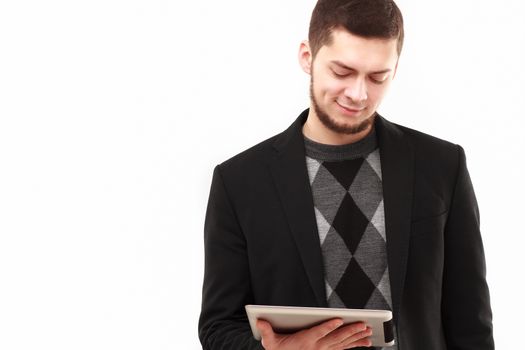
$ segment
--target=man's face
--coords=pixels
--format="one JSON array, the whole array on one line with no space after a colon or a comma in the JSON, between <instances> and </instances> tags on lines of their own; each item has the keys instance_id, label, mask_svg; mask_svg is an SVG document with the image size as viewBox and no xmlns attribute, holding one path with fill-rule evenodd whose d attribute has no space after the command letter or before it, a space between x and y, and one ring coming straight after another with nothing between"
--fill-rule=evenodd
<instances>
[{"instance_id":1,"label":"man's face","mask_svg":"<svg viewBox=\"0 0 525 350\"><path fill-rule=\"evenodd\" d=\"M310 89L312 106L318 118L324 126L333 132L341 134L355 134L367 129L372 124L375 117L375 113L387 90L395 74L398 59L397 40L369 39L356 36L344 30L337 29L332 32L332 43L328 46L324 46L320 48L312 63L311 54L309 58L311 81ZM308 54L300 57L308 58Z\"/></svg>"}]
</instances>

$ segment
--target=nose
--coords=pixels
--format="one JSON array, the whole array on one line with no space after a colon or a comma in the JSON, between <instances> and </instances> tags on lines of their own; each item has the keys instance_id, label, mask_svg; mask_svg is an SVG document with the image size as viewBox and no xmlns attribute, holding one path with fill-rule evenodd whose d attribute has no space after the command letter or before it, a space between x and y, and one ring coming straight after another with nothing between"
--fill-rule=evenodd
<instances>
[{"instance_id":1,"label":"nose","mask_svg":"<svg viewBox=\"0 0 525 350\"><path fill-rule=\"evenodd\" d=\"M363 78L358 78L354 80L353 79L351 85L347 86L344 91L344 95L350 99L356 104L360 104L367 100L367 92L366 83Z\"/></svg>"}]
</instances>

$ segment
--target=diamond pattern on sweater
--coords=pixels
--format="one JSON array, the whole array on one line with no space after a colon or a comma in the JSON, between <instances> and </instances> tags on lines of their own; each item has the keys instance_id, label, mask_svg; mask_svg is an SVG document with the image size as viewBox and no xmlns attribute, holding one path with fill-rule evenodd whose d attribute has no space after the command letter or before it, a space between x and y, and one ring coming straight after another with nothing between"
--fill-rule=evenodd
<instances>
[{"instance_id":1,"label":"diamond pattern on sweater","mask_svg":"<svg viewBox=\"0 0 525 350\"><path fill-rule=\"evenodd\" d=\"M361 268L376 287L379 284L387 268L387 260L380 260L370 259L370 256L386 256L386 246L382 237L372 224L369 224L363 235L358 247L353 255Z\"/></svg>"},{"instance_id":2,"label":"diamond pattern on sweater","mask_svg":"<svg viewBox=\"0 0 525 350\"><path fill-rule=\"evenodd\" d=\"M361 167L352 184L349 189L349 192L352 198L356 203L360 210L366 217L370 221L376 212L377 208L382 200L382 188L376 185L382 182L368 162L363 162Z\"/></svg>"},{"instance_id":3,"label":"diamond pattern on sweater","mask_svg":"<svg viewBox=\"0 0 525 350\"><path fill-rule=\"evenodd\" d=\"M322 165L318 170L315 177L312 182L312 190L315 201L315 206L322 214L328 223L334 222L333 221L341 202L347 193L345 188L340 185L338 181L334 179L333 175Z\"/></svg>"},{"instance_id":4,"label":"diamond pattern on sweater","mask_svg":"<svg viewBox=\"0 0 525 350\"><path fill-rule=\"evenodd\" d=\"M340 235L332 228L328 233L321 247L325 266L333 266L334 268L325 270L325 279L332 289L335 289L340 281L342 276L352 257L351 253L346 246Z\"/></svg>"},{"instance_id":5,"label":"diamond pattern on sweater","mask_svg":"<svg viewBox=\"0 0 525 350\"><path fill-rule=\"evenodd\" d=\"M384 210L383 201L381 201L371 221L371 222L379 233L385 242L386 243L385 223Z\"/></svg>"},{"instance_id":6,"label":"diamond pattern on sweater","mask_svg":"<svg viewBox=\"0 0 525 350\"><path fill-rule=\"evenodd\" d=\"M324 265L326 283L332 290L326 292L330 307L341 306L339 300L347 307L362 308L378 303L377 308L391 303L381 298L374 294L376 288L380 294L387 291L377 289L387 269L386 248L386 239L384 227L384 215L380 175L368 161L374 157L359 158L342 161L318 161L307 158L307 164L312 167L309 172L315 209L315 213Z\"/></svg>"},{"instance_id":7,"label":"diamond pattern on sweater","mask_svg":"<svg viewBox=\"0 0 525 350\"><path fill-rule=\"evenodd\" d=\"M356 159L342 161L338 161L332 162L326 161L322 164L345 189L349 189L350 186L354 180L355 177L358 173L364 160L365 159L360 158Z\"/></svg>"},{"instance_id":8,"label":"diamond pattern on sweater","mask_svg":"<svg viewBox=\"0 0 525 350\"><path fill-rule=\"evenodd\" d=\"M377 286L377 288L385 298L385 300L387 303L388 307L384 309L387 309L392 310L391 293L390 287L389 272L388 268L387 268L384 273L383 277L380 282Z\"/></svg>"},{"instance_id":9,"label":"diamond pattern on sweater","mask_svg":"<svg viewBox=\"0 0 525 350\"><path fill-rule=\"evenodd\" d=\"M382 176L380 160L380 153L379 149L376 149L376 150L372 152L367 156L366 160L369 164L374 170L379 178L380 179L382 180Z\"/></svg>"},{"instance_id":10,"label":"diamond pattern on sweater","mask_svg":"<svg viewBox=\"0 0 525 350\"><path fill-rule=\"evenodd\" d=\"M342 238L352 254L356 251L362 236L369 222L360 210L350 195L346 194L340 205L332 224L333 227Z\"/></svg>"},{"instance_id":11,"label":"diamond pattern on sweater","mask_svg":"<svg viewBox=\"0 0 525 350\"><path fill-rule=\"evenodd\" d=\"M326 220L321 212L316 208L314 208L318 229L321 245L323 244L331 226Z\"/></svg>"},{"instance_id":12,"label":"diamond pattern on sweater","mask_svg":"<svg viewBox=\"0 0 525 350\"><path fill-rule=\"evenodd\" d=\"M318 171L321 164L321 162L309 157L307 157L307 168L309 176L310 181L310 185L312 185L312 183L316 176Z\"/></svg>"},{"instance_id":13,"label":"diamond pattern on sweater","mask_svg":"<svg viewBox=\"0 0 525 350\"><path fill-rule=\"evenodd\" d=\"M334 290L341 299L347 308L364 308L375 289L375 286L367 275L363 270L355 259L351 259L345 271Z\"/></svg>"},{"instance_id":14,"label":"diamond pattern on sweater","mask_svg":"<svg viewBox=\"0 0 525 350\"><path fill-rule=\"evenodd\" d=\"M313 144L307 145L306 161L311 186L325 275L325 288L328 305L332 307L366 309L392 309L387 252L387 234L385 228L385 223L380 156L379 150L375 144L371 147L344 145L342 147ZM347 158L342 150L360 150L361 154L348 154ZM308 149L317 148L308 154Z\"/></svg>"}]
</instances>

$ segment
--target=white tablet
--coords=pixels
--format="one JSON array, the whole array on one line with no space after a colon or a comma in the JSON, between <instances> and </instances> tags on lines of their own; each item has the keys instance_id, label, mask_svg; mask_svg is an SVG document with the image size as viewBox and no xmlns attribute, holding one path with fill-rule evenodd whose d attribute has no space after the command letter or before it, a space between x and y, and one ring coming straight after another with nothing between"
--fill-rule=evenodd
<instances>
[{"instance_id":1,"label":"white tablet","mask_svg":"<svg viewBox=\"0 0 525 350\"><path fill-rule=\"evenodd\" d=\"M392 312L388 310L353 309L333 308L298 307L282 306L252 305L245 305L251 329L255 339L260 340L261 337L255 325L258 318L269 322L276 333L292 333L304 329L309 328L334 318L340 318L347 324L358 322L364 322L368 327L372 328L372 335L370 338L372 345L381 347L394 345L394 333L392 316Z\"/></svg>"}]
</instances>

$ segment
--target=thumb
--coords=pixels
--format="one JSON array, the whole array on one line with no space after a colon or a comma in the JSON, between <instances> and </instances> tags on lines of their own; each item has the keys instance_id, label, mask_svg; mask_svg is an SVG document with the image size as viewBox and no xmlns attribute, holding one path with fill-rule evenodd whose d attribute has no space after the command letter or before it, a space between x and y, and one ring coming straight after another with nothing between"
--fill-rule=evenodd
<instances>
[{"instance_id":1,"label":"thumb","mask_svg":"<svg viewBox=\"0 0 525 350\"><path fill-rule=\"evenodd\" d=\"M263 339L271 339L274 337L275 333L274 333L270 323L266 321L262 320L257 320L256 324L256 328L257 328L260 334Z\"/></svg>"}]
</instances>

